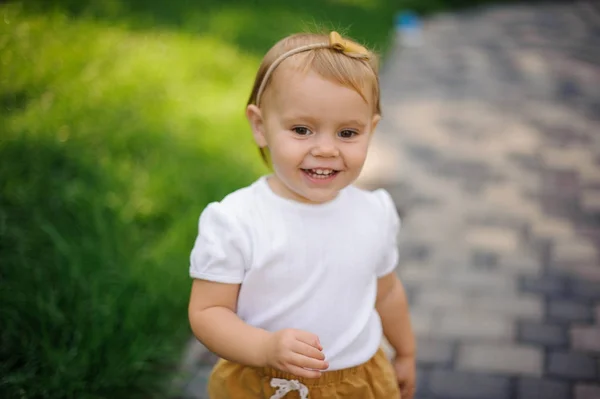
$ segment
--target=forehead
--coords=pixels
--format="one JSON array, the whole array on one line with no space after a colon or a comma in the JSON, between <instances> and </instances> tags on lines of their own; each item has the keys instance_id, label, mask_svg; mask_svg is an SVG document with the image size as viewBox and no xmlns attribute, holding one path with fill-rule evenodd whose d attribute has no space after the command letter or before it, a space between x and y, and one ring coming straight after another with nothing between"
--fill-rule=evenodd
<instances>
[{"instance_id":1,"label":"forehead","mask_svg":"<svg viewBox=\"0 0 600 399\"><path fill-rule=\"evenodd\" d=\"M279 113L291 115L302 114L320 115L324 117L345 117L349 114L354 117L363 117L368 118L372 116L372 104L366 100L371 100L370 90L363 90L367 95L367 99L353 88L341 84L321 76L312 70L302 71L289 66L277 70L272 77L272 81L265 99L265 105Z\"/></svg>"}]
</instances>

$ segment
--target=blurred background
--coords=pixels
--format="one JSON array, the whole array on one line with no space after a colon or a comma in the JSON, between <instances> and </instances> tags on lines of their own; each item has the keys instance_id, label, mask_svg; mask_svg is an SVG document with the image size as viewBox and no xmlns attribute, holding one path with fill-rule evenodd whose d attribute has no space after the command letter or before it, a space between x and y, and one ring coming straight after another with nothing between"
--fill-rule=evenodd
<instances>
[{"instance_id":1,"label":"blurred background","mask_svg":"<svg viewBox=\"0 0 600 399\"><path fill-rule=\"evenodd\" d=\"M600 163L600 10L594 2L495 2L471 0L342 0L293 2L257 1L28 0L0 2L0 398L204 398L205 381L214 358L190 338L186 309L189 292L188 261L202 207L265 173L244 117L244 108L261 56L279 38L296 31L337 29L382 54L383 120L359 185L390 190L403 217L401 275L408 290L419 347L419 398L599 398L600 302Z\"/></svg>"}]
</instances>

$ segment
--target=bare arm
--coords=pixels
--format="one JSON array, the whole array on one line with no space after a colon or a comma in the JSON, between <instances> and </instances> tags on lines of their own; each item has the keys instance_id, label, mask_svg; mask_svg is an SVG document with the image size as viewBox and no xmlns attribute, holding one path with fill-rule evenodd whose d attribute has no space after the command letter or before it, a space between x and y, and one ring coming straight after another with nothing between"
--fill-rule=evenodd
<instances>
[{"instance_id":1,"label":"bare arm","mask_svg":"<svg viewBox=\"0 0 600 399\"><path fill-rule=\"evenodd\" d=\"M403 287L400 281L394 273L391 273L378 280L378 290L376 306L377 310L380 315L382 322L384 334L397 353L393 363L401 392L401 399L412 399L415 392L416 376L415 353L416 349L414 336L412 330L410 320L410 315L406 295Z\"/></svg>"},{"instance_id":2,"label":"bare arm","mask_svg":"<svg viewBox=\"0 0 600 399\"><path fill-rule=\"evenodd\" d=\"M196 337L210 350L227 360L246 365L261 367L266 365L265 353L261 350L271 334L267 331L250 326L242 321L236 314L236 306L240 284L224 284L195 279L193 282L188 312L191 329Z\"/></svg>"},{"instance_id":3,"label":"bare arm","mask_svg":"<svg viewBox=\"0 0 600 399\"><path fill-rule=\"evenodd\" d=\"M387 339L395 350L398 356L414 356L415 352L415 341L411 325L408 303L404 289L400 281L394 272L378 279L378 290L377 295L376 308L381 318L384 334Z\"/></svg>"},{"instance_id":4,"label":"bare arm","mask_svg":"<svg viewBox=\"0 0 600 399\"><path fill-rule=\"evenodd\" d=\"M320 375L320 370L325 370L328 366L324 359L321 347L316 336L308 332L290 329L272 332L250 326L239 318L236 313L236 307L240 284L225 284L196 279L193 283L188 312L191 329L196 337L210 350L225 359L241 364L258 367L269 366L304 377L315 378Z\"/></svg>"}]
</instances>

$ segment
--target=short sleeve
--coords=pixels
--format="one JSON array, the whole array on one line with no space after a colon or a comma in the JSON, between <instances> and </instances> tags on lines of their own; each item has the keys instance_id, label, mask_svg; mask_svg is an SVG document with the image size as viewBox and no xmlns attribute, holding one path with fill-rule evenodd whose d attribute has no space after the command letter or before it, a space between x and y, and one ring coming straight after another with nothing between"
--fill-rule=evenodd
<instances>
[{"instance_id":1,"label":"short sleeve","mask_svg":"<svg viewBox=\"0 0 600 399\"><path fill-rule=\"evenodd\" d=\"M394 271L397 266L399 257L398 244L398 238L401 222L395 205L391 196L386 190L381 189L374 192L378 197L382 210L380 214L382 218L382 226L384 226L382 237L383 237L383 252L376 270L377 278L382 277Z\"/></svg>"},{"instance_id":2,"label":"short sleeve","mask_svg":"<svg viewBox=\"0 0 600 399\"><path fill-rule=\"evenodd\" d=\"M192 278L202 279L216 282L238 284L242 282L245 272L249 245L235 216L228 214L221 203L214 202L208 205L202 213L199 220L198 234L190 256L190 268L189 273Z\"/></svg>"}]
</instances>

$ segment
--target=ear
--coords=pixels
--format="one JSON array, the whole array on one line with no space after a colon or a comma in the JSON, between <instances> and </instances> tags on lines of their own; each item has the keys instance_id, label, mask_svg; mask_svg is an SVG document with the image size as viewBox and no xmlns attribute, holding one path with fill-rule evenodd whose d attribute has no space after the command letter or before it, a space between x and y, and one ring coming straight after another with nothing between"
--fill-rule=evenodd
<instances>
[{"instance_id":1,"label":"ear","mask_svg":"<svg viewBox=\"0 0 600 399\"><path fill-rule=\"evenodd\" d=\"M372 119L371 124L371 136L374 133L378 124L381 119L381 115L377 114L375 114Z\"/></svg>"},{"instance_id":2,"label":"ear","mask_svg":"<svg viewBox=\"0 0 600 399\"><path fill-rule=\"evenodd\" d=\"M261 110L255 104L249 104L246 110L246 116L250 124L253 134L255 141L259 148L263 148L267 146L267 144L264 126L264 121Z\"/></svg>"}]
</instances>

